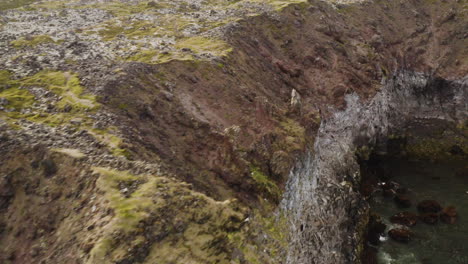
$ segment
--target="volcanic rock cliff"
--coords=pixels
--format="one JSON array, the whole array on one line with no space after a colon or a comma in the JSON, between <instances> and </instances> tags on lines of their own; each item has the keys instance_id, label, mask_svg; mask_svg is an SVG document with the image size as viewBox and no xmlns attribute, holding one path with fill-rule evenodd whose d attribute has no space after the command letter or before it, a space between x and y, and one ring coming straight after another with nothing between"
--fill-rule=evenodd
<instances>
[{"instance_id":1,"label":"volcanic rock cliff","mask_svg":"<svg viewBox=\"0 0 468 264\"><path fill-rule=\"evenodd\" d=\"M359 263L366 206L357 190L355 154L392 133L397 134L412 121L429 117L447 121L456 135L447 146L434 144L433 152L455 144L466 147L466 115L468 59L468 25L466 0L326 1L310 0L213 0L209 1L189 0L78 0L62 1L6 0L0 6L0 263ZM421 142L413 138L413 153L423 155L416 146Z\"/></svg>"}]
</instances>

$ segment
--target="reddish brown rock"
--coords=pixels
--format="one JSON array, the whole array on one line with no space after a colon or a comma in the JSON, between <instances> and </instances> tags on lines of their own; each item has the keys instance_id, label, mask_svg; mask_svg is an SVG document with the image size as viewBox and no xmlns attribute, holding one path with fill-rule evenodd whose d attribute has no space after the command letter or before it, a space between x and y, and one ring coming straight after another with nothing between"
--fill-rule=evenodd
<instances>
[{"instance_id":1,"label":"reddish brown rock","mask_svg":"<svg viewBox=\"0 0 468 264\"><path fill-rule=\"evenodd\" d=\"M441 211L442 209L441 205L436 201L434 200L425 200L418 203L417 208L419 212L424 213L437 213Z\"/></svg>"},{"instance_id":2,"label":"reddish brown rock","mask_svg":"<svg viewBox=\"0 0 468 264\"><path fill-rule=\"evenodd\" d=\"M410 230L406 229L398 228L394 228L396 229L391 229L388 233L389 237L396 241L405 243L410 241L412 236L412 232Z\"/></svg>"},{"instance_id":3,"label":"reddish brown rock","mask_svg":"<svg viewBox=\"0 0 468 264\"><path fill-rule=\"evenodd\" d=\"M392 223L399 224L407 226L411 226L409 227L416 225L417 221L418 221L418 217L416 214L409 212L401 212L397 214L396 214L389 218Z\"/></svg>"},{"instance_id":4,"label":"reddish brown rock","mask_svg":"<svg viewBox=\"0 0 468 264\"><path fill-rule=\"evenodd\" d=\"M425 214L421 214L419 218L420 218L421 221L427 224L429 224L433 225L437 223L439 218L439 215L435 213L423 213Z\"/></svg>"},{"instance_id":5,"label":"reddish brown rock","mask_svg":"<svg viewBox=\"0 0 468 264\"><path fill-rule=\"evenodd\" d=\"M440 215L441 222L442 221L449 224L453 224L456 222L457 216L457 212L454 206L449 206L444 209Z\"/></svg>"},{"instance_id":6,"label":"reddish brown rock","mask_svg":"<svg viewBox=\"0 0 468 264\"><path fill-rule=\"evenodd\" d=\"M403 208L407 208L411 207L411 202L408 196L403 194L397 194L394 198L395 203L400 207Z\"/></svg>"}]
</instances>

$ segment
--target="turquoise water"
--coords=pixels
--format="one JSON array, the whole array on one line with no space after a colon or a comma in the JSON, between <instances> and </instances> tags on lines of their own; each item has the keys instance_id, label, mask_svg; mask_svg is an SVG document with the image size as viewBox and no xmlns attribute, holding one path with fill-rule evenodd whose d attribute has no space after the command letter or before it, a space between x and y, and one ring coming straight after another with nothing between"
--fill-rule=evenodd
<instances>
[{"instance_id":1,"label":"turquoise water","mask_svg":"<svg viewBox=\"0 0 468 264\"><path fill-rule=\"evenodd\" d=\"M456 207L458 214L457 222L451 226L440 221L435 225L428 225L420 221L411 229L414 233L414 239L406 244L395 242L389 238L379 246L378 260L380 264L468 264L468 176L456 175L468 163L464 162L449 162L445 163L413 162L402 160L387 160L384 168L391 173L392 180L409 189L409 195L413 204L411 208L405 209L398 208L391 199L385 198L378 194L374 195L371 202L371 207L373 211L380 215L388 226L386 230L397 225L390 223L389 217L401 211L408 211L417 213L416 205L420 200L431 199L436 200L444 207L451 205Z\"/></svg>"}]
</instances>

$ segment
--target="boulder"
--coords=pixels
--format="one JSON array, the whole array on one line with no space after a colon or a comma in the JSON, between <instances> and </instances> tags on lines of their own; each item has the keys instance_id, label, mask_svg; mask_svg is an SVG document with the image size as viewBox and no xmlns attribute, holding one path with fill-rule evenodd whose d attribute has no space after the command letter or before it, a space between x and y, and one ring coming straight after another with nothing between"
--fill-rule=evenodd
<instances>
[{"instance_id":1,"label":"boulder","mask_svg":"<svg viewBox=\"0 0 468 264\"><path fill-rule=\"evenodd\" d=\"M435 213L423 213L425 214L421 214L419 218L420 218L421 221L427 224L429 224L433 225L437 223L439 218L439 215Z\"/></svg>"},{"instance_id":2,"label":"boulder","mask_svg":"<svg viewBox=\"0 0 468 264\"><path fill-rule=\"evenodd\" d=\"M390 220L392 223L399 224L411 227L412 226L416 225L417 221L418 221L418 217L416 214L409 212L408 212L404 211L406 212L401 212L394 215L390 217Z\"/></svg>"},{"instance_id":3,"label":"boulder","mask_svg":"<svg viewBox=\"0 0 468 264\"><path fill-rule=\"evenodd\" d=\"M437 213L441 211L442 209L441 205L436 201L434 200L425 200L418 203L417 208L419 212L424 213Z\"/></svg>"},{"instance_id":4,"label":"boulder","mask_svg":"<svg viewBox=\"0 0 468 264\"><path fill-rule=\"evenodd\" d=\"M388 233L389 237L396 241L406 243L410 241L412 236L412 232L410 230L401 228L393 228L395 229L391 229Z\"/></svg>"},{"instance_id":5,"label":"boulder","mask_svg":"<svg viewBox=\"0 0 468 264\"><path fill-rule=\"evenodd\" d=\"M411 201L409 197L407 195L403 194L397 194L394 198L395 203L400 207L403 208L407 208L411 207Z\"/></svg>"},{"instance_id":6,"label":"boulder","mask_svg":"<svg viewBox=\"0 0 468 264\"><path fill-rule=\"evenodd\" d=\"M456 222L457 216L457 212L454 206L450 206L445 208L444 208L440 216L441 221L442 221L449 224L453 224Z\"/></svg>"}]
</instances>

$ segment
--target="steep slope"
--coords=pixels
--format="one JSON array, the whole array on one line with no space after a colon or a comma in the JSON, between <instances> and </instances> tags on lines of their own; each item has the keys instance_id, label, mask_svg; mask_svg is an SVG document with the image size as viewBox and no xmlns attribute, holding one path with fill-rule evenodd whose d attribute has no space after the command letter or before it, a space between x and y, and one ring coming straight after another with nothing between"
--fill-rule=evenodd
<instances>
[{"instance_id":1,"label":"steep slope","mask_svg":"<svg viewBox=\"0 0 468 264\"><path fill-rule=\"evenodd\" d=\"M44 1L1 12L0 51L1 182L2 229L0 259L9 263L155 263L284 263L288 244L287 216L277 210L290 171L312 146L319 126L337 110L347 109L346 95L355 94L365 103L380 90L384 81L400 69L427 73L447 79L460 79L468 73L466 1L401 0L397 1L202 1ZM332 253L317 251L315 257ZM10 3L1 9L14 7Z\"/></svg>"}]
</instances>

